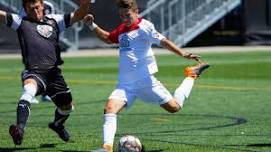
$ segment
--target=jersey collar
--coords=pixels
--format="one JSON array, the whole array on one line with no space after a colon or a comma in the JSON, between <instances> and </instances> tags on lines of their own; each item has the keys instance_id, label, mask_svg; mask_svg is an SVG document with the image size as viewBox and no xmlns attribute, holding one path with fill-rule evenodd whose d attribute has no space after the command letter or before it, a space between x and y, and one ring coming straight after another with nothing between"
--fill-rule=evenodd
<instances>
[{"instance_id":1,"label":"jersey collar","mask_svg":"<svg viewBox=\"0 0 271 152\"><path fill-rule=\"evenodd\" d=\"M135 30L139 28L139 24L141 23L142 19L143 18L138 18L136 22L129 27L124 26L124 31L127 32Z\"/></svg>"}]
</instances>

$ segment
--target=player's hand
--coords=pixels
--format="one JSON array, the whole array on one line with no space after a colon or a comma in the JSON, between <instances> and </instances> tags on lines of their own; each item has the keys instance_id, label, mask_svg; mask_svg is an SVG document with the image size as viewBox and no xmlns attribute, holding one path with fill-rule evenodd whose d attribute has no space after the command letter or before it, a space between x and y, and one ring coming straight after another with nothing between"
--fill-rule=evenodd
<instances>
[{"instance_id":1,"label":"player's hand","mask_svg":"<svg viewBox=\"0 0 271 152\"><path fill-rule=\"evenodd\" d=\"M89 14L85 16L83 20L84 23L89 26L92 26L94 20L94 16L91 14Z\"/></svg>"},{"instance_id":2,"label":"player's hand","mask_svg":"<svg viewBox=\"0 0 271 152\"><path fill-rule=\"evenodd\" d=\"M185 58L195 60L198 62L201 62L201 59L200 61L201 56L195 54L189 53L188 53L184 55Z\"/></svg>"},{"instance_id":3,"label":"player's hand","mask_svg":"<svg viewBox=\"0 0 271 152\"><path fill-rule=\"evenodd\" d=\"M85 16L83 20L83 21L90 29L92 31L98 27L98 25L94 23L94 18L92 14L89 14Z\"/></svg>"}]
</instances>

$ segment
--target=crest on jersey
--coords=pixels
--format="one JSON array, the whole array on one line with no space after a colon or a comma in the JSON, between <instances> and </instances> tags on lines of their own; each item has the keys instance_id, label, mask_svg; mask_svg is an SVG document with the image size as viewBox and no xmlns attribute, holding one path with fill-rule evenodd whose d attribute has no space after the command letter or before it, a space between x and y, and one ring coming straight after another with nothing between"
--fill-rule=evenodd
<instances>
[{"instance_id":1,"label":"crest on jersey","mask_svg":"<svg viewBox=\"0 0 271 152\"><path fill-rule=\"evenodd\" d=\"M126 35L122 35L124 36L121 36L119 44L119 46L124 48L125 47L129 47L130 43L129 42L129 37Z\"/></svg>"},{"instance_id":2,"label":"crest on jersey","mask_svg":"<svg viewBox=\"0 0 271 152\"><path fill-rule=\"evenodd\" d=\"M48 25L38 25L37 28L38 33L42 36L46 38L49 38L53 33L53 27Z\"/></svg>"}]
</instances>

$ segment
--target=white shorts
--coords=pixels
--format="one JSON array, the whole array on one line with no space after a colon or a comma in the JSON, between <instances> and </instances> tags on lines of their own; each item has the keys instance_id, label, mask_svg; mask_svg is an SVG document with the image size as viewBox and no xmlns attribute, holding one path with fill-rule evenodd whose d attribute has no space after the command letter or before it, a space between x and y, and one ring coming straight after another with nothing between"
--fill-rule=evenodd
<instances>
[{"instance_id":1,"label":"white shorts","mask_svg":"<svg viewBox=\"0 0 271 152\"><path fill-rule=\"evenodd\" d=\"M150 103L160 104L158 105L164 104L168 102L173 98L171 94L154 76L151 76L129 84L123 84L119 83L109 97L109 99L115 99L124 101L128 104L127 105L126 107L130 107L134 102L137 97L145 102Z\"/></svg>"}]
</instances>

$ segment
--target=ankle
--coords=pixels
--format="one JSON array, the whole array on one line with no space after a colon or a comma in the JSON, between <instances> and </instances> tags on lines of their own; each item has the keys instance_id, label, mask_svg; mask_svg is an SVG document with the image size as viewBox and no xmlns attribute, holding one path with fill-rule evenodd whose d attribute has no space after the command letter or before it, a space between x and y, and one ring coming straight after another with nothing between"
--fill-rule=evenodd
<instances>
[{"instance_id":1,"label":"ankle","mask_svg":"<svg viewBox=\"0 0 271 152\"><path fill-rule=\"evenodd\" d=\"M109 144L103 144L103 148L108 152L113 152L113 145Z\"/></svg>"}]
</instances>

